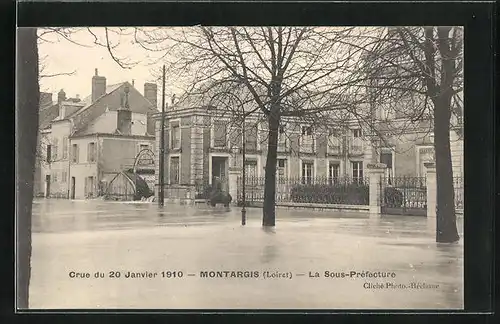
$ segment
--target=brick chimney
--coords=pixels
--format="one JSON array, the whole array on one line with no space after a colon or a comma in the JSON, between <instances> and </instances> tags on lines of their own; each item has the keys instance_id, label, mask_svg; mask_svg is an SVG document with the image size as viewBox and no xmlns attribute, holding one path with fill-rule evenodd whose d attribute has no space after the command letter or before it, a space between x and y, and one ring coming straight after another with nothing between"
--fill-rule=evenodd
<instances>
[{"instance_id":1,"label":"brick chimney","mask_svg":"<svg viewBox=\"0 0 500 324\"><path fill-rule=\"evenodd\" d=\"M106 78L98 75L98 70L97 67L95 70L95 74L92 79L92 102L94 102L100 97L106 93Z\"/></svg>"},{"instance_id":2,"label":"brick chimney","mask_svg":"<svg viewBox=\"0 0 500 324\"><path fill-rule=\"evenodd\" d=\"M155 109L158 109L157 102L157 85L154 83L145 83L144 86L144 97L149 101L150 101Z\"/></svg>"},{"instance_id":3,"label":"brick chimney","mask_svg":"<svg viewBox=\"0 0 500 324\"><path fill-rule=\"evenodd\" d=\"M130 89L126 84L124 91L124 98L122 102L122 106L117 111L117 128L121 134L126 135L131 135L132 118L132 113L130 109L129 104L128 98Z\"/></svg>"},{"instance_id":4,"label":"brick chimney","mask_svg":"<svg viewBox=\"0 0 500 324\"><path fill-rule=\"evenodd\" d=\"M58 103L62 103L61 102L66 100L66 94L63 89L61 89L58 94Z\"/></svg>"}]
</instances>

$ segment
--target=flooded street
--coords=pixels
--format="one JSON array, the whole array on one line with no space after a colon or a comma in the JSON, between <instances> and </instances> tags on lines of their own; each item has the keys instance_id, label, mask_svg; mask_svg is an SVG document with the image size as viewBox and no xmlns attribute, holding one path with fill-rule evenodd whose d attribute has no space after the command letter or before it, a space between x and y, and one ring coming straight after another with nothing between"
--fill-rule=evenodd
<instances>
[{"instance_id":1,"label":"flooded street","mask_svg":"<svg viewBox=\"0 0 500 324\"><path fill-rule=\"evenodd\" d=\"M166 309L380 309L463 309L463 243L444 245L435 243L435 220L422 217L396 216L371 218L366 214L277 209L276 229L264 230L261 226L262 210L247 209L247 226L240 226L240 208L232 207L228 210L222 207L166 205L162 210L154 203L124 203L99 201L35 200L33 212L33 245L30 308L133 308ZM464 231L460 220L459 233Z\"/></svg>"}]
</instances>

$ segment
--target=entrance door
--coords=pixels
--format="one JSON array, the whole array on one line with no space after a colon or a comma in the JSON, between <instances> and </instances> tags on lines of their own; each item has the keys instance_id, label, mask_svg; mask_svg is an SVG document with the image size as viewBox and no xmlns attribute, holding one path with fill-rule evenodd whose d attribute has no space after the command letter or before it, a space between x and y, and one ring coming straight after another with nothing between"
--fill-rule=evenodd
<instances>
[{"instance_id":1,"label":"entrance door","mask_svg":"<svg viewBox=\"0 0 500 324\"><path fill-rule=\"evenodd\" d=\"M45 198L49 198L50 196L50 189L51 177L50 175L46 175L45 180Z\"/></svg>"},{"instance_id":2,"label":"entrance door","mask_svg":"<svg viewBox=\"0 0 500 324\"><path fill-rule=\"evenodd\" d=\"M225 157L213 157L212 160L212 181L214 178L225 179L226 177L226 166L227 158Z\"/></svg>"},{"instance_id":3,"label":"entrance door","mask_svg":"<svg viewBox=\"0 0 500 324\"><path fill-rule=\"evenodd\" d=\"M70 199L75 199L75 184L76 182L75 177L71 177L71 192Z\"/></svg>"}]
</instances>

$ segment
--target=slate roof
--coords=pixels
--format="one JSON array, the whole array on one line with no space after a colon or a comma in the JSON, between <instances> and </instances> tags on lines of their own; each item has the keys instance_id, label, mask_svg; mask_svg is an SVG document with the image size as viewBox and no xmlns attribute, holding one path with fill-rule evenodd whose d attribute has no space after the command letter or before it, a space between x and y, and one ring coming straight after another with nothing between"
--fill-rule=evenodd
<instances>
[{"instance_id":1,"label":"slate roof","mask_svg":"<svg viewBox=\"0 0 500 324\"><path fill-rule=\"evenodd\" d=\"M63 119L73 119L75 118L80 119L78 116L87 110L95 107L96 103L114 93L124 85L128 85L132 91L136 91L141 96L145 103L149 103L152 108L157 113L157 109L133 86L129 82L125 81L107 86L104 94L93 102L92 101L92 95L88 96L76 103L65 101L63 105L78 106L83 106L68 115ZM40 110L39 126L41 130L49 127L51 123L59 117L59 104L57 103L49 107ZM90 119L85 118L84 124L78 123L79 124L76 130L75 134L81 133L87 125L100 115L99 110L90 113ZM133 112L144 112L145 109L144 104L137 106L132 103L130 107ZM112 111L118 109L118 106L110 106L106 108Z\"/></svg>"},{"instance_id":2,"label":"slate roof","mask_svg":"<svg viewBox=\"0 0 500 324\"><path fill-rule=\"evenodd\" d=\"M89 95L79 102L85 104L82 108L67 116L66 118L70 118L80 113L93 105L92 99L92 95ZM119 87L128 82L122 82L118 83L106 86L106 90L104 94L100 97L95 100L99 100L104 97L107 96L119 88Z\"/></svg>"}]
</instances>

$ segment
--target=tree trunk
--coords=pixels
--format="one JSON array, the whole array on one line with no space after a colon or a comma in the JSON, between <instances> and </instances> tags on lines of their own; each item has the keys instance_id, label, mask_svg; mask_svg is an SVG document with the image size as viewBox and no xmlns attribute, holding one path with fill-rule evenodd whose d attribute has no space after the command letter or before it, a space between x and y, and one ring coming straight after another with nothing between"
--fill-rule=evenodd
<instances>
[{"instance_id":1,"label":"tree trunk","mask_svg":"<svg viewBox=\"0 0 500 324\"><path fill-rule=\"evenodd\" d=\"M265 171L265 185L264 192L263 215L263 226L275 226L275 203L276 181L277 150L278 137L280 118L279 113L275 113L279 111L279 106L275 106L271 111L268 117L268 123L269 127L268 134L268 150Z\"/></svg>"},{"instance_id":2,"label":"tree trunk","mask_svg":"<svg viewBox=\"0 0 500 324\"><path fill-rule=\"evenodd\" d=\"M445 243L451 243L459 240L456 223L452 165L450 143L450 114L451 96L442 93L434 102L434 143L436 163L437 189L437 217L436 242Z\"/></svg>"},{"instance_id":3,"label":"tree trunk","mask_svg":"<svg viewBox=\"0 0 500 324\"><path fill-rule=\"evenodd\" d=\"M25 309L29 307L29 287L31 271L31 226L32 204L34 188L34 172L35 166L38 128L39 86L37 35L37 28L19 28L18 33L18 41L17 88L16 145L18 149L16 162L17 170L16 222L17 246L16 260L17 274L17 309Z\"/></svg>"}]
</instances>

